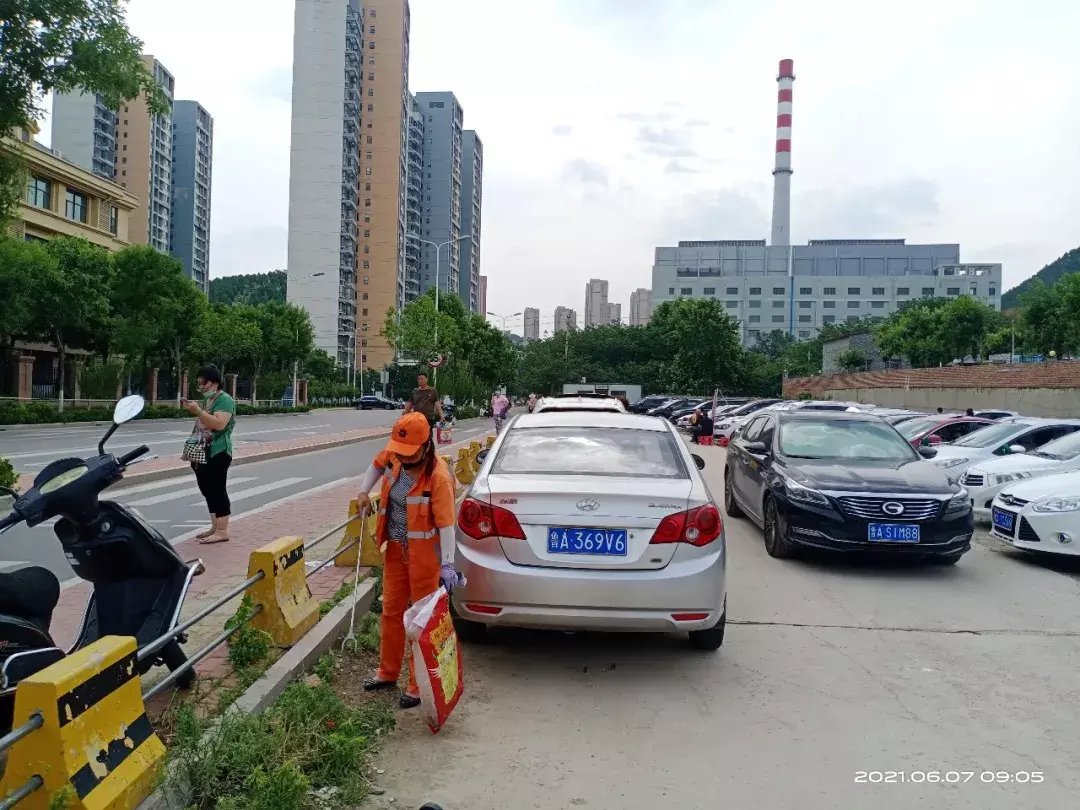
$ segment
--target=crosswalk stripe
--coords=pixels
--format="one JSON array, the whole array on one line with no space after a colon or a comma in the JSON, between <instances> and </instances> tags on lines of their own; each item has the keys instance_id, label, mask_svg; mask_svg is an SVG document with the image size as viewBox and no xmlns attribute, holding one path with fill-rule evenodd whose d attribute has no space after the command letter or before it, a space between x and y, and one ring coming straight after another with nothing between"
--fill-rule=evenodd
<instances>
[{"instance_id":1,"label":"crosswalk stripe","mask_svg":"<svg viewBox=\"0 0 1080 810\"><path fill-rule=\"evenodd\" d=\"M234 492L229 491L229 498L231 502L242 500L307 481L311 479L307 477L293 477L282 479L246 489ZM235 482L243 480L254 480L252 479L236 479ZM193 504L194 507L200 504Z\"/></svg>"},{"instance_id":2,"label":"crosswalk stripe","mask_svg":"<svg viewBox=\"0 0 1080 810\"><path fill-rule=\"evenodd\" d=\"M131 507L141 507L150 506L182 498L199 493L199 488L195 486L145 498L135 501L129 501L125 505ZM237 484L256 480L258 479L254 477L233 478L230 483Z\"/></svg>"},{"instance_id":3,"label":"crosswalk stripe","mask_svg":"<svg viewBox=\"0 0 1080 810\"><path fill-rule=\"evenodd\" d=\"M107 490L106 497L112 500L121 500L129 496L142 492L174 487L178 484L191 482L191 478L184 477L179 480L176 477L135 486Z\"/></svg>"}]
</instances>

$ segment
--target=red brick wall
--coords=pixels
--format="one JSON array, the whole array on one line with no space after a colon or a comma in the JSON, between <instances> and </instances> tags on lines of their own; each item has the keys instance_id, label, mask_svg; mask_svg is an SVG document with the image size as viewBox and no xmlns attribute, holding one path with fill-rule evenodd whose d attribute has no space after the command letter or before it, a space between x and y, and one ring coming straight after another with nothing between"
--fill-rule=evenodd
<instances>
[{"instance_id":1,"label":"red brick wall","mask_svg":"<svg viewBox=\"0 0 1080 810\"><path fill-rule=\"evenodd\" d=\"M1014 389L1031 388L1054 389L1080 389L1080 361L1059 361L1055 362L1011 365L985 365L835 374L813 377L788 379L783 386L784 396L794 398L804 391L818 397L831 390L872 389L876 388L991 389Z\"/></svg>"}]
</instances>

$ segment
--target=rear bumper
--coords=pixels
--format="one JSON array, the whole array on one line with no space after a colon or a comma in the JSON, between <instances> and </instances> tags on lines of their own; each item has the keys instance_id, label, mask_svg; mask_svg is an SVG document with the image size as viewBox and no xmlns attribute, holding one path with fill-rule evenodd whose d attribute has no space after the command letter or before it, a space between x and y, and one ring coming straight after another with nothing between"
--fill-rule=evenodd
<instances>
[{"instance_id":1,"label":"rear bumper","mask_svg":"<svg viewBox=\"0 0 1080 810\"><path fill-rule=\"evenodd\" d=\"M607 571L516 566L507 561L498 544L486 544L482 547L457 546L457 567L468 579L466 587L455 590L452 599L455 611L462 619L493 626L628 632L657 632L699 630L714 626L722 616L726 590L724 542L720 539L705 549L682 548L663 570ZM678 619L673 614L704 614L689 620Z\"/></svg>"}]
</instances>

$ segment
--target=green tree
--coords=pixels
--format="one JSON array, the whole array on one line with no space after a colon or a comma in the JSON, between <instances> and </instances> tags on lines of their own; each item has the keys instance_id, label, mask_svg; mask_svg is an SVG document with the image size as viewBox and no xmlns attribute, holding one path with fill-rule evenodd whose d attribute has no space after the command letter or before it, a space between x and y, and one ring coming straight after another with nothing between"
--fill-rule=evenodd
<instances>
[{"instance_id":1,"label":"green tree","mask_svg":"<svg viewBox=\"0 0 1080 810\"><path fill-rule=\"evenodd\" d=\"M779 329L775 329L763 334L759 335L756 341L755 350L763 354L773 362L784 358L786 354L796 343L795 337L789 333Z\"/></svg>"},{"instance_id":2,"label":"green tree","mask_svg":"<svg viewBox=\"0 0 1080 810\"><path fill-rule=\"evenodd\" d=\"M57 263L55 258L41 243L27 242L3 236L0 240L0 346L11 346L17 337L28 335L34 327L35 315L39 298L39 288L44 280L51 278L57 273Z\"/></svg>"},{"instance_id":3,"label":"green tree","mask_svg":"<svg viewBox=\"0 0 1080 810\"><path fill-rule=\"evenodd\" d=\"M56 271L41 278L35 292L37 296L32 331L46 338L57 349L59 365L58 385L60 411L64 408L66 376L66 357L68 348L80 348L88 346L96 335L106 330L110 321L109 293L113 274L112 258L108 252L82 239L60 237L49 242L46 248L56 262Z\"/></svg>"},{"instance_id":4,"label":"green tree","mask_svg":"<svg viewBox=\"0 0 1080 810\"><path fill-rule=\"evenodd\" d=\"M210 282L209 297L212 303L257 305L267 303L285 303L287 298L287 275L285 270L276 270L266 273L246 274L213 278Z\"/></svg>"},{"instance_id":5,"label":"green tree","mask_svg":"<svg viewBox=\"0 0 1080 810\"><path fill-rule=\"evenodd\" d=\"M214 363L223 374L234 365L252 361L260 350L262 336L258 326L236 307L214 306L206 314L192 336L188 348L189 355L199 363Z\"/></svg>"},{"instance_id":6,"label":"green tree","mask_svg":"<svg viewBox=\"0 0 1080 810\"><path fill-rule=\"evenodd\" d=\"M865 353L858 349L853 347L849 347L840 351L837 356L837 363L842 370L848 372L860 371L865 369L866 365L866 357Z\"/></svg>"},{"instance_id":7,"label":"green tree","mask_svg":"<svg viewBox=\"0 0 1080 810\"><path fill-rule=\"evenodd\" d=\"M152 111L160 114L168 110L170 102L140 58L142 43L129 32L120 0L6 0L0 4L0 138L11 136L17 128L31 125L41 114L40 101L50 92L66 92L81 89L100 95L108 107L117 108L125 101L146 95ZM7 217L15 200L10 192L20 193L12 179L21 171L18 161L0 161L0 186L9 191L0 202L0 222Z\"/></svg>"},{"instance_id":8,"label":"green tree","mask_svg":"<svg viewBox=\"0 0 1080 810\"><path fill-rule=\"evenodd\" d=\"M314 345L314 331L309 315L297 306L278 302L273 302L254 306L237 306L236 315L254 324L259 331L260 341L251 358L253 373L252 398L256 400L258 380L265 370L291 371L294 365L298 367L301 360L310 355Z\"/></svg>"},{"instance_id":9,"label":"green tree","mask_svg":"<svg viewBox=\"0 0 1080 810\"><path fill-rule=\"evenodd\" d=\"M711 299L682 299L665 302L656 308L646 330L668 357L663 369L663 381L670 390L706 393L716 387L729 390L738 379L739 361L742 351L737 324L723 309L720 301Z\"/></svg>"},{"instance_id":10,"label":"green tree","mask_svg":"<svg viewBox=\"0 0 1080 810\"><path fill-rule=\"evenodd\" d=\"M1061 288L1056 284L1052 288L1040 280L1036 279L1021 297L1023 307L1021 319L1025 335L1025 344L1047 356L1051 350L1062 356L1067 348L1072 348L1073 343L1066 304Z\"/></svg>"}]
</instances>

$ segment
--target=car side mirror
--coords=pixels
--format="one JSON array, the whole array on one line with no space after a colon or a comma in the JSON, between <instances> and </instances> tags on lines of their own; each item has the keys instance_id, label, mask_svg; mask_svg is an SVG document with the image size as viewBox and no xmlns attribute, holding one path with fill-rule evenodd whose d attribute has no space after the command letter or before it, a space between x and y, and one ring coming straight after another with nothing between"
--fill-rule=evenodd
<instances>
[{"instance_id":1,"label":"car side mirror","mask_svg":"<svg viewBox=\"0 0 1080 810\"><path fill-rule=\"evenodd\" d=\"M480 464L484 463L490 452L490 448L486 448L479 451L477 455L477 462Z\"/></svg>"},{"instance_id":2,"label":"car side mirror","mask_svg":"<svg viewBox=\"0 0 1080 810\"><path fill-rule=\"evenodd\" d=\"M1007 449L1009 454L1022 454L1027 452L1027 448L1021 445L1017 444L1010 444Z\"/></svg>"},{"instance_id":3,"label":"car side mirror","mask_svg":"<svg viewBox=\"0 0 1080 810\"><path fill-rule=\"evenodd\" d=\"M752 455L759 456L764 456L768 455L768 447L764 442L758 441L747 442L745 446L746 451Z\"/></svg>"},{"instance_id":4,"label":"car side mirror","mask_svg":"<svg viewBox=\"0 0 1080 810\"><path fill-rule=\"evenodd\" d=\"M696 454L692 454L692 457L698 470L702 470L706 467L704 459L700 456Z\"/></svg>"},{"instance_id":5,"label":"car side mirror","mask_svg":"<svg viewBox=\"0 0 1080 810\"><path fill-rule=\"evenodd\" d=\"M918 452L921 457L925 459L933 459L938 453L937 449L927 445L918 447Z\"/></svg>"}]
</instances>

